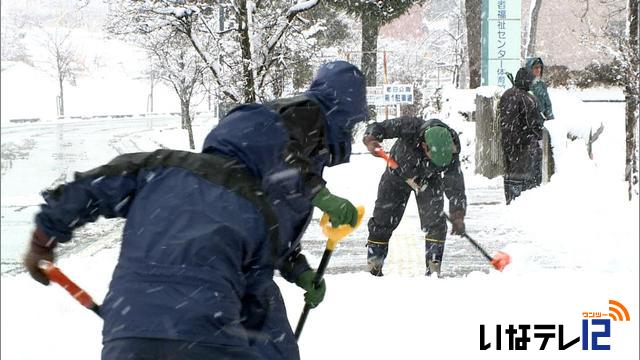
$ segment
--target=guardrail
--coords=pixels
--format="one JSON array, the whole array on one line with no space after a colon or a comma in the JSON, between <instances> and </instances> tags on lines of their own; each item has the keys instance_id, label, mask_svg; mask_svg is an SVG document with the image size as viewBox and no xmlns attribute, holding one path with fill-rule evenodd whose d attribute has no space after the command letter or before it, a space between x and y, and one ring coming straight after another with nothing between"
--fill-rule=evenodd
<instances>
[{"instance_id":1,"label":"guardrail","mask_svg":"<svg viewBox=\"0 0 640 360\"><path fill-rule=\"evenodd\" d=\"M55 119L60 120L80 120L105 119L110 118L114 119L131 118L143 118L147 117L170 116L179 116L182 114L179 112L171 112L167 113L151 113L129 114L108 114L88 115L66 116L59 116ZM12 123L30 123L37 122L41 121L41 118L21 118L17 119L10 119L9 122ZM210 115L215 117L216 113L207 111L198 111L194 113L195 116L202 115Z\"/></svg>"},{"instance_id":2,"label":"guardrail","mask_svg":"<svg viewBox=\"0 0 640 360\"><path fill-rule=\"evenodd\" d=\"M9 122L16 123L36 122L40 121L40 118L27 118L23 119L13 119L9 120Z\"/></svg>"}]
</instances>

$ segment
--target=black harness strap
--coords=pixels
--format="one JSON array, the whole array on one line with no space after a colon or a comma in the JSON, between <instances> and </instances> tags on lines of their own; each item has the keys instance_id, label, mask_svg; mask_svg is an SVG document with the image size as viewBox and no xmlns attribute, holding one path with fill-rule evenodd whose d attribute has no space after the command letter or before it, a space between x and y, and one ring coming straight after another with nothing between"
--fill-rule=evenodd
<instances>
[{"instance_id":1,"label":"black harness strap","mask_svg":"<svg viewBox=\"0 0 640 360\"><path fill-rule=\"evenodd\" d=\"M210 182L224 187L248 200L254 204L264 216L267 226L267 232L270 240L272 256L275 262L278 257L279 243L278 220L263 191L258 180L249 173L245 166L236 160L219 154L195 153L185 151L161 149L151 152L125 154L117 157L107 164L86 172L74 174L77 180L88 177L111 176L120 176L134 174L141 170L148 170L159 167L173 167L182 168L194 173ZM62 192L64 186L60 186L52 192Z\"/></svg>"}]
</instances>

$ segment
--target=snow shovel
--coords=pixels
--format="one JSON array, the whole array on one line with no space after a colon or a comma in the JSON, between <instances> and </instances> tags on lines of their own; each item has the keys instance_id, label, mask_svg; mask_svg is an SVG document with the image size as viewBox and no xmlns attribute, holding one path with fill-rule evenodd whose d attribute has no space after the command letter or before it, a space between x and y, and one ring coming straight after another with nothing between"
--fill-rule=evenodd
<instances>
[{"instance_id":1,"label":"snow shovel","mask_svg":"<svg viewBox=\"0 0 640 360\"><path fill-rule=\"evenodd\" d=\"M387 161L387 164L391 169L395 169L399 167L398 163L392 158L381 148L376 148L374 151L377 156L382 158ZM425 187L421 187L413 180L415 179L405 179L405 182L417 193L425 189L423 188Z\"/></svg>"},{"instance_id":2,"label":"snow shovel","mask_svg":"<svg viewBox=\"0 0 640 360\"><path fill-rule=\"evenodd\" d=\"M328 238L325 250L313 281L314 288L318 286L322 280L325 271L332 254L339 241L345 237L358 227L360 226L365 210L363 206L357 206L358 218L356 225L353 227L349 225L341 225L337 227L333 227L329 222L329 215L325 212L320 221L320 225L322 228L324 235ZM295 337L298 341L307 317L311 309L306 303L299 319L295 332Z\"/></svg>"},{"instance_id":3,"label":"snow shovel","mask_svg":"<svg viewBox=\"0 0 640 360\"><path fill-rule=\"evenodd\" d=\"M39 260L38 266L49 279L49 280L58 284L61 286L83 306L92 311L97 315L101 317L100 310L100 306L94 302L89 294L87 293L71 280L57 267L52 262L45 260Z\"/></svg>"},{"instance_id":4,"label":"snow shovel","mask_svg":"<svg viewBox=\"0 0 640 360\"><path fill-rule=\"evenodd\" d=\"M502 271L511 261L511 257L506 253L499 250L493 258L473 239L465 232L460 235L464 237L468 240L473 244L475 248L481 252L482 254L497 270ZM448 221L454 224L448 213L442 212Z\"/></svg>"}]
</instances>

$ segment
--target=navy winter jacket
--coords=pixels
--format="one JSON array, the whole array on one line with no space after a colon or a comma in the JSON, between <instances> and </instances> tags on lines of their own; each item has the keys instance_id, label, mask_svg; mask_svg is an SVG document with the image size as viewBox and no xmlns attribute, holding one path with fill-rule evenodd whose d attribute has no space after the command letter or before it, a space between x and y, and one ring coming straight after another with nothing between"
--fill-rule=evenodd
<instances>
[{"instance_id":1,"label":"navy winter jacket","mask_svg":"<svg viewBox=\"0 0 640 360\"><path fill-rule=\"evenodd\" d=\"M275 267L289 282L310 267L300 252L300 239L312 215L311 200L324 184L321 177L323 167L347 162L350 154L351 131L356 122L365 120L366 106L364 77L354 65L338 61L322 67L308 92L303 97L284 102L284 106L249 104L236 107L208 134L201 154L169 150L122 155L105 165L77 175L75 180L43 194L46 201L36 219L38 226L61 243L70 240L73 230L102 216L107 218L122 217L127 219L122 236L122 247L109 289L101 309L105 322L103 332L104 341L121 338L141 337L180 340L219 345L245 346L251 342L247 323L256 323L246 312L246 302L267 303ZM277 244L268 240L273 227L265 216L265 210L239 191L212 180L228 181L235 173L252 180L243 182L244 191L264 199L277 220ZM228 167L232 169L232 176L227 174Z\"/></svg>"}]
</instances>

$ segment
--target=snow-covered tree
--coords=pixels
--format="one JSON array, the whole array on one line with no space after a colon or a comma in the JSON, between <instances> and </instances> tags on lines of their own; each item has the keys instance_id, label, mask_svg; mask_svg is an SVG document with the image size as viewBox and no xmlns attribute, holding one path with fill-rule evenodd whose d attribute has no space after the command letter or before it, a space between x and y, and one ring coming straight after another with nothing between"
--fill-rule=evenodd
<instances>
[{"instance_id":1,"label":"snow-covered tree","mask_svg":"<svg viewBox=\"0 0 640 360\"><path fill-rule=\"evenodd\" d=\"M589 24L588 32L584 37L585 44L594 46L611 55L616 61L616 66L611 67L624 85L625 105L626 151L625 160L625 179L629 185L629 198L632 199L634 194L638 195L639 176L638 171L638 122L640 115L640 75L639 22L640 13L638 0L611 0L603 3L606 7L605 21L603 25L598 27ZM582 19L586 19L590 9L590 0L581 0L586 8Z\"/></svg>"},{"instance_id":2,"label":"snow-covered tree","mask_svg":"<svg viewBox=\"0 0 640 360\"><path fill-rule=\"evenodd\" d=\"M149 32L129 32L122 36L130 42L145 50L149 59L149 65L145 71L145 77L149 78L150 84L150 92L148 100L148 110L153 112L153 90L157 81L165 82L174 90L180 102L182 128L187 130L190 149L195 149L192 128L192 120L193 116L192 107L193 97L203 89L203 75L206 69L206 64L193 46L182 37L180 32L174 26L164 26Z\"/></svg>"},{"instance_id":3,"label":"snow-covered tree","mask_svg":"<svg viewBox=\"0 0 640 360\"><path fill-rule=\"evenodd\" d=\"M24 42L26 31L24 18L19 16L13 12L7 14L3 14L0 24L0 59L3 61L20 61L31 65L31 59Z\"/></svg>"},{"instance_id":4,"label":"snow-covered tree","mask_svg":"<svg viewBox=\"0 0 640 360\"><path fill-rule=\"evenodd\" d=\"M205 70L204 64L199 56L189 44L178 41L178 37L169 32L166 37L161 41L150 43L145 47L151 56L152 67L156 76L170 85L174 90L180 101L181 111L182 128L187 130L190 149L195 149L192 127L192 101L194 94L198 93L200 89L202 75Z\"/></svg>"},{"instance_id":5,"label":"snow-covered tree","mask_svg":"<svg viewBox=\"0 0 640 360\"><path fill-rule=\"evenodd\" d=\"M129 1L125 0L113 0L108 28L111 33L125 37L131 34L147 36L166 28L172 29L180 41L189 44L202 59L219 96L233 102L247 102L272 98L278 93L282 82L281 71L290 67L290 62L300 58L308 58L314 55L315 34L323 28L321 23L304 20L301 15L315 6L319 0L300 1L266 0L236 0L222 1L206 0L202 1L190 0L177 1L163 0Z\"/></svg>"},{"instance_id":6,"label":"snow-covered tree","mask_svg":"<svg viewBox=\"0 0 640 360\"><path fill-rule=\"evenodd\" d=\"M464 37L466 35L465 18L465 14L462 1L460 0L453 1L431 0L426 4L423 18L423 22L427 36L423 44L426 58L427 58L429 65L430 72L441 72L443 76L451 79L451 83L458 89L462 86L460 78L468 56L466 43Z\"/></svg>"}]
</instances>

